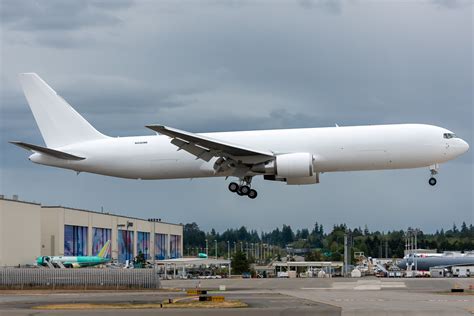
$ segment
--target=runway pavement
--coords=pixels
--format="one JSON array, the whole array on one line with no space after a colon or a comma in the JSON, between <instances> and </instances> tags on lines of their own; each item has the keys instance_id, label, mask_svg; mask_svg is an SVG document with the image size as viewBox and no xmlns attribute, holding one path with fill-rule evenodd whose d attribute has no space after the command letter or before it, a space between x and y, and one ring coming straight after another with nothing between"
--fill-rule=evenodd
<instances>
[{"instance_id":1,"label":"runway pavement","mask_svg":"<svg viewBox=\"0 0 474 316\"><path fill-rule=\"evenodd\" d=\"M294 315L446 315L454 316L461 315L471 315L470 310L474 309L474 295L453 295L446 292L456 285L465 289L474 284L474 279L351 279L335 278L333 279L231 279L209 280L169 280L162 283L165 288L173 288L175 291L139 292L103 292L69 293L20 292L8 294L0 292L0 315L64 315L65 311L46 311L32 310L31 307L46 304L80 302L99 303L128 302L142 303L147 302L160 302L167 299L185 296L184 292L175 290L198 287L216 290L221 285L226 285L226 291L218 293L229 299L238 299L248 304L249 308L208 310L194 309L167 310L159 309L137 310L117 310L67 311L67 315L115 315L119 314L138 315L164 314L169 315Z\"/></svg>"}]
</instances>

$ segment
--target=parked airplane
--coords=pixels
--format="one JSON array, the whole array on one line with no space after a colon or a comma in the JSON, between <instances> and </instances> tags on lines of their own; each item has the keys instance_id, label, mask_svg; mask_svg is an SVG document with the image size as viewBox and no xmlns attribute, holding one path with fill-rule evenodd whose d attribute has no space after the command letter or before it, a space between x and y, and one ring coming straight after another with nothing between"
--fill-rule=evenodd
<instances>
[{"instance_id":1,"label":"parked airplane","mask_svg":"<svg viewBox=\"0 0 474 316\"><path fill-rule=\"evenodd\" d=\"M435 185L439 164L451 160L468 151L469 145L449 130L437 126L418 124L404 124L340 127L267 130L209 133L192 133L161 125L151 125L145 126L161 135L112 138L99 132L37 75L33 73L20 74L20 81L25 95L47 147L15 141L11 143L34 152L29 158L33 162L50 166L117 177L135 179L165 179L211 177L237 177L240 181L229 183L229 191L255 199L258 192L250 187L253 176L263 176L264 180L281 181L291 185L312 184L319 183L321 173L326 172L429 167L431 172L430 185Z\"/></svg>"},{"instance_id":2,"label":"parked airplane","mask_svg":"<svg viewBox=\"0 0 474 316\"><path fill-rule=\"evenodd\" d=\"M470 255L466 255L448 256L442 254L438 256L434 256L420 257L416 255L411 255L407 257L400 261L397 265L400 269L407 269L411 266L414 270L416 266L416 268L421 271L428 271L432 267L440 267L463 266L474 266L474 256Z\"/></svg>"},{"instance_id":3,"label":"parked airplane","mask_svg":"<svg viewBox=\"0 0 474 316\"><path fill-rule=\"evenodd\" d=\"M37 265L46 266L52 265L56 267L64 266L66 268L71 268L88 267L107 263L112 260L106 256L109 254L110 244L110 240L105 243L105 244L100 251L97 256L44 256L38 257L36 261Z\"/></svg>"}]
</instances>

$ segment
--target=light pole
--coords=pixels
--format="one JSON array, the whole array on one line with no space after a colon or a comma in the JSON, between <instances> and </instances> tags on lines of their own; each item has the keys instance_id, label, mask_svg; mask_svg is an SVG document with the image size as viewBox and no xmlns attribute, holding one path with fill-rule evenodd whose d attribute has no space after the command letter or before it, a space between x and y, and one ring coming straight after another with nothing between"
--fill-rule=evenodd
<instances>
[{"instance_id":1,"label":"light pole","mask_svg":"<svg viewBox=\"0 0 474 316\"><path fill-rule=\"evenodd\" d=\"M152 251L151 250L153 262L156 263L155 261L156 259L156 224L154 223L161 221L161 219L159 218L149 218L148 220L153 226L153 242L154 240ZM188 249L188 256L189 254L189 247ZM150 240L151 242L151 237Z\"/></svg>"},{"instance_id":2,"label":"light pole","mask_svg":"<svg viewBox=\"0 0 474 316\"><path fill-rule=\"evenodd\" d=\"M413 230L414 234L414 238L415 252L419 251L418 250L417 241L417 237L419 230L418 228L417 228ZM414 256L415 269L417 272L417 257L415 253Z\"/></svg>"},{"instance_id":3,"label":"light pole","mask_svg":"<svg viewBox=\"0 0 474 316\"><path fill-rule=\"evenodd\" d=\"M206 239L205 242L206 243L205 250L206 256L208 256L208 239Z\"/></svg>"},{"instance_id":4,"label":"light pole","mask_svg":"<svg viewBox=\"0 0 474 316\"><path fill-rule=\"evenodd\" d=\"M228 254L227 259L230 260L230 243L231 242L227 241L227 248L228 252L227 250Z\"/></svg>"},{"instance_id":5,"label":"light pole","mask_svg":"<svg viewBox=\"0 0 474 316\"><path fill-rule=\"evenodd\" d=\"M119 228L124 228L125 226L125 224L117 224L117 262L119 262L120 258L119 259L120 251L119 234L120 234L119 231L120 231Z\"/></svg>"},{"instance_id":6,"label":"light pole","mask_svg":"<svg viewBox=\"0 0 474 316\"><path fill-rule=\"evenodd\" d=\"M215 258L217 261L218 256L217 241L217 239L215 239Z\"/></svg>"}]
</instances>

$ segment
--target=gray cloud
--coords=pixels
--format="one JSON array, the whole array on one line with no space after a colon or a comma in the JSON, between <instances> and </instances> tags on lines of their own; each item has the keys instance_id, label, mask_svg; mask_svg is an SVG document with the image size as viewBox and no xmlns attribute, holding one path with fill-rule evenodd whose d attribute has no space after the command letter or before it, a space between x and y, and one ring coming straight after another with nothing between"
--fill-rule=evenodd
<instances>
[{"instance_id":1,"label":"gray cloud","mask_svg":"<svg viewBox=\"0 0 474 316\"><path fill-rule=\"evenodd\" d=\"M332 14L340 14L342 11L342 5L340 0L300 0L298 1L300 5L300 6L306 9L315 9L315 8L324 10L325 11Z\"/></svg>"},{"instance_id":2,"label":"gray cloud","mask_svg":"<svg viewBox=\"0 0 474 316\"><path fill-rule=\"evenodd\" d=\"M41 1L35 0L31 1L25 0L7 0L2 3L1 16L5 34L4 39L10 42L18 42L18 37L23 37L23 43L30 45L38 44L42 46L53 47L61 49L90 46L95 40L94 32L86 31L98 27L116 27L123 23L122 19L116 14L118 10L128 9L133 4L131 0L108 1L82 0L68 2L55 0ZM86 29L84 33L79 32Z\"/></svg>"},{"instance_id":3,"label":"gray cloud","mask_svg":"<svg viewBox=\"0 0 474 316\"><path fill-rule=\"evenodd\" d=\"M454 9L470 6L472 5L472 1L468 0L431 0L432 3L437 6L441 8Z\"/></svg>"},{"instance_id":4,"label":"gray cloud","mask_svg":"<svg viewBox=\"0 0 474 316\"><path fill-rule=\"evenodd\" d=\"M110 12L115 10L129 7L133 2L125 0L115 1L95 1L81 0L68 2L57 0L40 1L36 0L31 1L27 0L8 0L2 2L2 22L10 29L32 32L44 31L44 30L56 32L67 30L79 29L85 27L111 25L116 25L122 21Z\"/></svg>"}]
</instances>

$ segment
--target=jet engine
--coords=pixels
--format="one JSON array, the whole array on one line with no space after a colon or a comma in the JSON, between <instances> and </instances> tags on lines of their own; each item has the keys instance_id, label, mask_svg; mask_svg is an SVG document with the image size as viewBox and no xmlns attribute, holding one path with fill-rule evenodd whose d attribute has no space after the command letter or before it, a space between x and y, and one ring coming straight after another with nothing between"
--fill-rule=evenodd
<instances>
[{"instance_id":1,"label":"jet engine","mask_svg":"<svg viewBox=\"0 0 474 316\"><path fill-rule=\"evenodd\" d=\"M314 174L314 166L313 164L314 160L313 156L309 153L292 153L288 154L284 154L276 156L274 167L276 176L282 178L293 178L312 177Z\"/></svg>"},{"instance_id":2,"label":"jet engine","mask_svg":"<svg viewBox=\"0 0 474 316\"><path fill-rule=\"evenodd\" d=\"M256 172L265 173L264 178L266 180L277 181L281 181L285 182L289 185L293 185L312 184L319 183L319 173L315 171L314 166L315 158L309 153L291 153L285 154L278 155L274 161L269 162L264 165L258 165L251 169Z\"/></svg>"}]
</instances>

